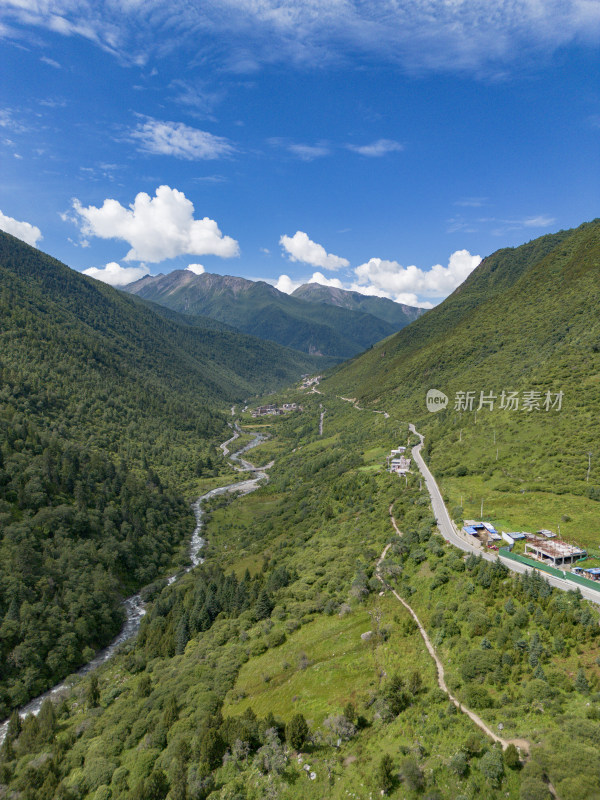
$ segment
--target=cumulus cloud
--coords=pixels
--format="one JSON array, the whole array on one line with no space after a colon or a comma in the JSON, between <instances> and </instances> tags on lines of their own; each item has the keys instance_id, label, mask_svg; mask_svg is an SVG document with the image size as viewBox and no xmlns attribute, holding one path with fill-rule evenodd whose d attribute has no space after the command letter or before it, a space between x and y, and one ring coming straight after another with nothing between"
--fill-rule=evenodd
<instances>
[{"instance_id":1,"label":"cumulus cloud","mask_svg":"<svg viewBox=\"0 0 600 800\"><path fill-rule=\"evenodd\" d=\"M83 271L84 274L113 286L123 286L138 280L149 274L149 269L144 263L137 267L121 267L117 262L110 262L103 268L89 268Z\"/></svg>"},{"instance_id":2,"label":"cumulus cloud","mask_svg":"<svg viewBox=\"0 0 600 800\"><path fill-rule=\"evenodd\" d=\"M204 266L200 264L195 263L193 264L189 264L186 269L187 271L191 271L193 273L197 275L205 274L205 270Z\"/></svg>"},{"instance_id":3,"label":"cumulus cloud","mask_svg":"<svg viewBox=\"0 0 600 800\"><path fill-rule=\"evenodd\" d=\"M287 294L291 294L296 289L300 286L307 283L316 283L327 286L343 289L344 287L341 281L336 278L328 278L319 272L315 272L309 279L295 281L285 274L280 275L275 285L278 290Z\"/></svg>"},{"instance_id":4,"label":"cumulus cloud","mask_svg":"<svg viewBox=\"0 0 600 800\"><path fill-rule=\"evenodd\" d=\"M372 157L380 157L388 154L392 152L398 152L404 150L404 146L400 143L396 141L387 139L380 139L370 144L361 146L351 144L347 145L348 149L363 156Z\"/></svg>"},{"instance_id":5,"label":"cumulus cloud","mask_svg":"<svg viewBox=\"0 0 600 800\"><path fill-rule=\"evenodd\" d=\"M396 262L373 258L358 267L354 271L357 279L354 288L359 291L368 288L373 295L378 292L387 293L382 295L390 297L398 302L405 302L412 305L424 305L413 301L423 297L439 299L447 296L468 277L481 261L480 255L472 255L466 250L459 250L452 253L447 267L437 264L425 271L413 265L405 267Z\"/></svg>"},{"instance_id":6,"label":"cumulus cloud","mask_svg":"<svg viewBox=\"0 0 600 800\"><path fill-rule=\"evenodd\" d=\"M0 230L4 231L20 239L30 245L35 247L40 239L43 238L40 229L36 226L24 221L19 221L11 217L6 215L0 211Z\"/></svg>"},{"instance_id":7,"label":"cumulus cloud","mask_svg":"<svg viewBox=\"0 0 600 800\"><path fill-rule=\"evenodd\" d=\"M339 279L335 278L328 278L319 272L315 272L312 276L308 282L320 284L324 286L328 286L341 289L343 288L343 284Z\"/></svg>"},{"instance_id":8,"label":"cumulus cloud","mask_svg":"<svg viewBox=\"0 0 600 800\"><path fill-rule=\"evenodd\" d=\"M129 137L139 145L142 151L154 154L168 155L187 160L212 160L231 155L235 150L233 146L226 138L214 135L208 132L179 123L168 121L161 121L148 116L130 132Z\"/></svg>"},{"instance_id":9,"label":"cumulus cloud","mask_svg":"<svg viewBox=\"0 0 600 800\"><path fill-rule=\"evenodd\" d=\"M312 241L305 232L298 231L291 237L286 235L282 235L279 241L282 246L287 253L290 260L295 262L297 261L330 270L335 270L349 266L349 260L332 254L328 254L322 245Z\"/></svg>"},{"instance_id":10,"label":"cumulus cloud","mask_svg":"<svg viewBox=\"0 0 600 800\"><path fill-rule=\"evenodd\" d=\"M130 261L145 261L153 263L183 255L215 255L226 258L239 255L238 242L229 236L224 236L215 221L207 217L198 220L194 219L194 205L183 193L166 185L158 186L154 198L141 191L127 209L114 199L105 199L101 208L93 206L85 207L75 198L73 205L82 233L87 236L94 236L105 239L120 239L132 246L123 260Z\"/></svg>"},{"instance_id":11,"label":"cumulus cloud","mask_svg":"<svg viewBox=\"0 0 600 800\"><path fill-rule=\"evenodd\" d=\"M281 274L275 284L275 288L281 292L286 294L290 294L301 285L303 284L303 281L294 281L286 274Z\"/></svg>"}]
</instances>

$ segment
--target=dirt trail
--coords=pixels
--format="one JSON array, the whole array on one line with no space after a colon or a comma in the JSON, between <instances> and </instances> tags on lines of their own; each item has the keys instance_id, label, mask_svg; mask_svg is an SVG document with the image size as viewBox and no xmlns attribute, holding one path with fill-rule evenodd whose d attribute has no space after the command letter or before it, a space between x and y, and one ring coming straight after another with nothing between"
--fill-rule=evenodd
<instances>
[{"instance_id":1,"label":"dirt trail","mask_svg":"<svg viewBox=\"0 0 600 800\"><path fill-rule=\"evenodd\" d=\"M474 712L467 708L451 693L446 684L444 667L435 650L424 627L412 607L392 588L386 584L380 573L380 568L392 543L388 543L384 549L376 564L376 576L385 588L389 589L395 597L409 612L417 625L428 651L436 664L439 688L443 690L459 711L465 714L490 738L495 742L500 743L504 750L510 744L514 744L523 754L528 755L530 751L530 743L524 739L504 739L496 733ZM402 536L392 512L393 508L393 502L389 508L389 514L392 525L396 533Z\"/></svg>"}]
</instances>

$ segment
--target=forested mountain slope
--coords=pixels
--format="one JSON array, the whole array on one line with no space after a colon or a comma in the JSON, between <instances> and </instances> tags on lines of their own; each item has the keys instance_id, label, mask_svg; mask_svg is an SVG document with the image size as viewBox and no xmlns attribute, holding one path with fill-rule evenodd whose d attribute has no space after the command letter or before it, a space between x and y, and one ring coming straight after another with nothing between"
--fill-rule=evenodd
<instances>
[{"instance_id":1,"label":"forested mountain slope","mask_svg":"<svg viewBox=\"0 0 600 800\"><path fill-rule=\"evenodd\" d=\"M291 392L286 397L303 402L304 413L272 418L272 438L254 453L258 464L274 458L269 485L246 497L218 496L207 504L205 563L153 596L139 634L114 660L78 683L71 693L19 724L13 719L6 744L0 751L0 787L24 800L320 800L387 796L397 800L481 798L488 800L551 800L548 781L562 800L596 800L599 769L600 642L597 610L577 594L555 591L539 575L512 575L502 563L469 557L444 542L436 531L427 492L414 471L401 481L384 468L390 443L407 442L408 428L395 417L362 411L331 395ZM397 598L405 599L416 612L444 666L446 683L460 702L458 709L439 686L436 668L413 618ZM521 754L511 745L503 752L465 712L473 709L491 730L523 747ZM324 433L318 433L321 403L326 407ZM585 770L572 768L583 758Z\"/></svg>"},{"instance_id":2,"label":"forested mountain slope","mask_svg":"<svg viewBox=\"0 0 600 800\"><path fill-rule=\"evenodd\" d=\"M9 235L0 232L0 604L0 716L87 660L92 649L104 644L120 627L119 597L164 572L194 522L181 488L199 476L213 474L218 457L213 445L226 433L225 404L277 386L315 367L309 357L235 332L218 330L213 321L167 319L135 299L80 274Z\"/></svg>"},{"instance_id":3,"label":"forested mountain slope","mask_svg":"<svg viewBox=\"0 0 600 800\"><path fill-rule=\"evenodd\" d=\"M353 310L364 311L395 326L398 330L415 320L424 313L425 309L410 306L381 297L364 295L358 292L346 290L314 283L300 285L291 296L310 302L332 305Z\"/></svg>"},{"instance_id":4,"label":"forested mountain slope","mask_svg":"<svg viewBox=\"0 0 600 800\"><path fill-rule=\"evenodd\" d=\"M197 275L187 270L176 270L166 275L148 276L125 287L126 291L183 313L205 315L226 323L243 332L305 352L343 359L363 351L376 342L395 332L401 326L368 313L366 309L350 309L306 301L283 293L263 281L254 282L242 278L205 273Z\"/></svg>"},{"instance_id":5,"label":"forested mountain slope","mask_svg":"<svg viewBox=\"0 0 600 800\"><path fill-rule=\"evenodd\" d=\"M593 513L600 498L600 471L595 453L600 435L600 318L598 314L600 291L600 221L596 220L578 228L542 237L522 246L500 250L487 258L449 298L405 329L342 367L325 383L330 391L349 395L419 423L427 434L431 464L438 478L445 476L454 506L466 505L465 516L477 514L483 496L488 514L495 511L498 519L514 525L548 527L584 543L598 545ZM426 394L431 388L443 391L449 399L447 408L432 415L426 408ZM518 406L510 405L508 392L517 392Z\"/></svg>"}]
</instances>

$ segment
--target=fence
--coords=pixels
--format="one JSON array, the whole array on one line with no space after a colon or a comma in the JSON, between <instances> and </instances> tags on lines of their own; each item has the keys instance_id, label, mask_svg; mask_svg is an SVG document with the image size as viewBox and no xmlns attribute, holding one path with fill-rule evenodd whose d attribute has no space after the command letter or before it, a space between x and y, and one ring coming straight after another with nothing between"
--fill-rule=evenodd
<instances>
[{"instance_id":1,"label":"fence","mask_svg":"<svg viewBox=\"0 0 600 800\"><path fill-rule=\"evenodd\" d=\"M499 552L501 556L521 563L531 568L546 572L556 577L568 580L594 590L600 593L600 583L568 571L564 572L561 570L541 562L535 561L519 554L513 553L507 548L501 548Z\"/></svg>"}]
</instances>

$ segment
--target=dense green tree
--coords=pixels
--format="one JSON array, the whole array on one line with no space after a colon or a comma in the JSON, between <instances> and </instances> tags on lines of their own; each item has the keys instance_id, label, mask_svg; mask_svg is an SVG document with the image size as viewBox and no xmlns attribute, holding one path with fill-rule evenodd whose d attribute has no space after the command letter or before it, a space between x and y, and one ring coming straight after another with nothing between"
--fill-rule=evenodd
<instances>
[{"instance_id":1,"label":"dense green tree","mask_svg":"<svg viewBox=\"0 0 600 800\"><path fill-rule=\"evenodd\" d=\"M507 767L511 769L517 769L521 766L521 762L518 750L514 744L510 743L504 751L504 761Z\"/></svg>"},{"instance_id":2,"label":"dense green tree","mask_svg":"<svg viewBox=\"0 0 600 800\"><path fill-rule=\"evenodd\" d=\"M377 770L376 780L378 787L384 794L388 794L393 790L395 783L394 767L392 757L386 753L381 758Z\"/></svg>"},{"instance_id":3,"label":"dense green tree","mask_svg":"<svg viewBox=\"0 0 600 800\"><path fill-rule=\"evenodd\" d=\"M86 701L88 708L93 708L99 705L100 699L100 690L98 677L96 673L92 673L86 688Z\"/></svg>"},{"instance_id":4,"label":"dense green tree","mask_svg":"<svg viewBox=\"0 0 600 800\"><path fill-rule=\"evenodd\" d=\"M295 750L300 750L306 741L309 731L307 723L304 717L301 713L296 713L287 724L285 730L286 740L290 746Z\"/></svg>"}]
</instances>

